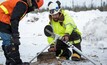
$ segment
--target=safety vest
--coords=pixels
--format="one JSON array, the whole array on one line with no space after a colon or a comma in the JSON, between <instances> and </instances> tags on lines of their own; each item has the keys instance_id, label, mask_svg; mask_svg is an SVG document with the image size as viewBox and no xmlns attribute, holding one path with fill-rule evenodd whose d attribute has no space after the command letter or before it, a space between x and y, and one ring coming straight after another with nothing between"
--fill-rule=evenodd
<instances>
[{"instance_id":1,"label":"safety vest","mask_svg":"<svg viewBox=\"0 0 107 65\"><path fill-rule=\"evenodd\" d=\"M22 0L6 0L6 1L0 4L0 22L7 23L5 24L10 24L10 20L12 13L13 10L18 1L20 1ZM24 3L27 5L25 2ZM22 1L22 2L23 2L24 1Z\"/></svg>"}]
</instances>

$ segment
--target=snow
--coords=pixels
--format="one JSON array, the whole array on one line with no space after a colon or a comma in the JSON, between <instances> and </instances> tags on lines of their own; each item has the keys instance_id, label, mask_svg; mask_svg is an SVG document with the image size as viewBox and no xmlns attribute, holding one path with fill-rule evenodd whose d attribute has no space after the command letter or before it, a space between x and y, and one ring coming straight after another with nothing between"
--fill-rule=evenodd
<instances>
[{"instance_id":1,"label":"snow","mask_svg":"<svg viewBox=\"0 0 107 65\"><path fill-rule=\"evenodd\" d=\"M78 27L82 33L82 36L83 40L81 44L82 44L82 50L84 54L88 56L88 57L92 59L97 63L99 63L103 65L107 65L106 60L107 62L107 43L106 45L107 39L107 12L102 12L98 10L93 10L89 11L82 11L78 12L68 11L73 18ZM42 12L44 13L40 13L34 14L36 13L30 13L25 16L20 22L19 28L20 34L20 38L21 36L20 40L21 42L20 49L21 59L25 62L29 62L32 58L36 56L38 52L42 51L44 47L45 48L48 45L46 36L44 34L44 28L48 23L49 22L48 15L50 13L46 12ZM0 62L0 63L4 64L5 62L5 57L3 56L3 52L0 46ZM75 62L75 64L77 63L79 65L86 65L84 64L80 64L79 62ZM87 65L91 65L93 64L89 62L88 64L87 62ZM0 45L2 44L2 41L0 41ZM67 65L70 65L68 62ZM47 50L48 49L44 50L47 51ZM36 61L36 60L37 59L33 60Z\"/></svg>"}]
</instances>

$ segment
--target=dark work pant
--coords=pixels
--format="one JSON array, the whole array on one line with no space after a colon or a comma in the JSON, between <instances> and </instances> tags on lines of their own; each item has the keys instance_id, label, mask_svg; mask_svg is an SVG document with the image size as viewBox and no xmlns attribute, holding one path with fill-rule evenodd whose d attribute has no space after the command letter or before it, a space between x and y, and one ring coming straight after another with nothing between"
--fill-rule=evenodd
<instances>
[{"instance_id":1,"label":"dark work pant","mask_svg":"<svg viewBox=\"0 0 107 65\"><path fill-rule=\"evenodd\" d=\"M70 36L69 41L73 41L81 39L80 40L80 42L72 44L81 51L81 42L82 40L81 35L76 32L73 31L71 35ZM73 53L77 53L78 54L78 52L77 52L74 50L73 49ZM80 55L80 54L79 53L79 55Z\"/></svg>"},{"instance_id":2,"label":"dark work pant","mask_svg":"<svg viewBox=\"0 0 107 65\"><path fill-rule=\"evenodd\" d=\"M70 48L64 43L60 40L57 40L56 49L56 56L60 56L61 57L62 56L67 58L65 59L69 59L69 58L71 55L71 51L67 48Z\"/></svg>"}]
</instances>

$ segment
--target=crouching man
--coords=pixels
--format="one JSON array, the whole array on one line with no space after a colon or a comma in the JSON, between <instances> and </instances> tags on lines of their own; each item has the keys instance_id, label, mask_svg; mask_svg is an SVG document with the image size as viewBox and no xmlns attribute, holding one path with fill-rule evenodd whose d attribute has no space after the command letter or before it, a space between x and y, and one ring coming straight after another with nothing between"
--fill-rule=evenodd
<instances>
[{"instance_id":1,"label":"crouching man","mask_svg":"<svg viewBox=\"0 0 107 65\"><path fill-rule=\"evenodd\" d=\"M80 50L81 50L81 43L80 45L81 41L81 34L76 25L71 17L67 12L67 11L61 9L61 3L59 1L53 2L52 1L48 3L49 15L49 20L50 18L49 24L53 29L53 33L57 34L63 38L61 39L57 39L57 42L55 43L51 43L54 39L54 38L50 36L49 38L48 36L48 41L50 45L51 42L50 48L47 50L50 52L56 52L56 56L57 56L64 59L69 59L71 56L71 59L75 61L79 61L81 57L81 55L77 52L74 50L73 49L73 54L71 54L71 52L68 48L70 47L63 42L72 42L74 46Z\"/></svg>"}]
</instances>

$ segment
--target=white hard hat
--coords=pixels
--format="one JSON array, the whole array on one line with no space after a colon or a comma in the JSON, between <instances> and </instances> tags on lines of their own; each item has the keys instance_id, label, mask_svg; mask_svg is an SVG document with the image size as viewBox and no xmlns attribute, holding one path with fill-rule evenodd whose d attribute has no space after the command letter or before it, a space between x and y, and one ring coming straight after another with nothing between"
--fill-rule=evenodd
<instances>
[{"instance_id":1,"label":"white hard hat","mask_svg":"<svg viewBox=\"0 0 107 65\"><path fill-rule=\"evenodd\" d=\"M48 7L50 14L51 15L58 14L56 13L60 12L60 9L57 3L55 2L51 2L53 3L50 3Z\"/></svg>"}]
</instances>

